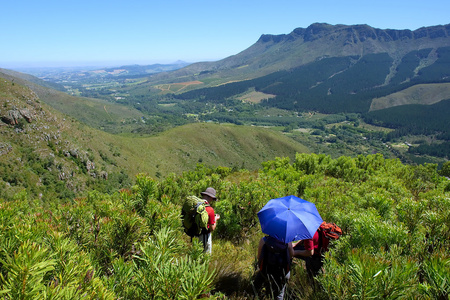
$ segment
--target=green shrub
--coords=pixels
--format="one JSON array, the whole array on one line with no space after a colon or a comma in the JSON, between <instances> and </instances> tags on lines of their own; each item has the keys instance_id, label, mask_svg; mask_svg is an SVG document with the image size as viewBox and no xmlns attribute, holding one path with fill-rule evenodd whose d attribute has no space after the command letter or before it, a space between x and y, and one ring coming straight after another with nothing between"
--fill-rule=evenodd
<instances>
[{"instance_id":1,"label":"green shrub","mask_svg":"<svg viewBox=\"0 0 450 300\"><path fill-rule=\"evenodd\" d=\"M376 298L387 299L410 298L416 296L417 277L418 265L413 262L408 260L401 256L399 251L392 249L390 253L386 253L380 252L376 255L366 253L362 250L354 250L344 263L339 263L328 255L325 265L325 271L323 275L317 277L318 281L324 289L329 297L333 299L369 299Z\"/></svg>"},{"instance_id":2,"label":"green shrub","mask_svg":"<svg viewBox=\"0 0 450 300\"><path fill-rule=\"evenodd\" d=\"M425 282L420 285L421 290L428 296L433 299L448 299L450 292L450 259L444 255L434 255L422 263L422 270L425 278Z\"/></svg>"},{"instance_id":3,"label":"green shrub","mask_svg":"<svg viewBox=\"0 0 450 300\"><path fill-rule=\"evenodd\" d=\"M196 299L202 295L210 292L212 288L212 284L214 277L214 272L209 271L209 256L203 255L196 259L185 255L185 247L178 242L177 232L163 227L151 240L142 244L141 253L138 258L138 270L136 279L138 290L137 295L139 299Z\"/></svg>"},{"instance_id":4,"label":"green shrub","mask_svg":"<svg viewBox=\"0 0 450 300\"><path fill-rule=\"evenodd\" d=\"M305 299L395 298L446 299L449 291L450 199L445 191L447 180L438 174L435 165L404 166L399 160L390 160L374 155L332 159L328 156L313 154L297 154L293 163L287 158L279 158L263 163L262 170L254 171L198 166L194 170L178 175L171 175L159 181L141 173L137 177L136 183L131 189L109 190L107 194L97 190L73 200L61 199L58 184L51 183L52 173L43 173L42 179L49 184L42 198L36 198L35 187L12 186L12 175L19 184L26 174L1 175L9 180L8 198L0 201L0 291L2 298L95 299L193 299L212 293L211 298L245 299L254 295L249 291L259 239L263 236L256 213L271 199L293 194L314 202L324 220L337 223L343 230L343 236L331 245L326 257L325 272L316 277L320 290L301 286L307 283L307 276L301 263L294 267L287 295ZM213 252L211 256L204 254L202 245L195 238L191 241L183 232L180 219L181 203L186 195L197 194L212 185L218 192L218 201L213 204L221 218L213 235ZM35 163L36 170L45 163L30 150L26 159ZM3 163L0 170L9 170Z\"/></svg>"}]
</instances>

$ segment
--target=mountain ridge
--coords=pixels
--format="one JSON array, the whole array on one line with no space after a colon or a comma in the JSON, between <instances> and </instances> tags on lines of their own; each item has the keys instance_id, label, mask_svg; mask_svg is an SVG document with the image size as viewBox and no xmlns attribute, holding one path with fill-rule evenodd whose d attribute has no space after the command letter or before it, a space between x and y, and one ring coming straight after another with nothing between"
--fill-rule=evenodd
<instances>
[{"instance_id":1,"label":"mountain ridge","mask_svg":"<svg viewBox=\"0 0 450 300\"><path fill-rule=\"evenodd\" d=\"M210 85L220 84L230 80L240 80L251 79L278 71L295 68L325 57L346 56L356 55L360 57L370 53L380 53L385 52L397 60L403 55L414 50L450 46L450 24L425 27L413 30L378 29L365 24L359 25L332 25L325 23L315 23L305 28L296 28L291 33L278 35L264 34L252 45L246 49L236 54L215 62L198 62L181 69L167 73L160 73L149 77L149 82L190 80L206 78L217 78Z\"/></svg>"}]
</instances>

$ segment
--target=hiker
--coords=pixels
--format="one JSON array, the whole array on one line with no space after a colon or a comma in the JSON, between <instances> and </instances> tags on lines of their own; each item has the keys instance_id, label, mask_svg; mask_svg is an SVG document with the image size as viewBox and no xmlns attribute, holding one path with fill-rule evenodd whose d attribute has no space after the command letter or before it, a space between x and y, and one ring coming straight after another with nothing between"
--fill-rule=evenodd
<instances>
[{"instance_id":1,"label":"hiker","mask_svg":"<svg viewBox=\"0 0 450 300\"><path fill-rule=\"evenodd\" d=\"M342 229L334 223L323 222L319 227L315 233L312 239L307 239L295 242L293 244L294 253L293 256L301 259L305 260L306 269L310 280L314 280L312 279L319 274L322 270L324 258L324 254L328 249L329 244L330 240L337 240L342 234Z\"/></svg>"},{"instance_id":2,"label":"hiker","mask_svg":"<svg viewBox=\"0 0 450 300\"><path fill-rule=\"evenodd\" d=\"M323 265L323 255L319 247L319 234L317 230L312 239L307 239L296 242L293 243L294 253L294 257L296 257L305 260L306 269L308 274L308 277L312 280L314 276L318 275Z\"/></svg>"},{"instance_id":3,"label":"hiker","mask_svg":"<svg viewBox=\"0 0 450 300\"><path fill-rule=\"evenodd\" d=\"M199 241L203 243L204 248L204 252L211 254L212 250L212 241L211 232L216 229L216 222L220 219L220 215L215 213L213 207L210 206L212 202L217 200L216 195L216 191L213 187L208 187L203 193L201 191L202 199L207 201L206 209L208 213L208 229L203 231L198 237Z\"/></svg>"},{"instance_id":4,"label":"hiker","mask_svg":"<svg viewBox=\"0 0 450 300\"><path fill-rule=\"evenodd\" d=\"M292 259L294 252L292 243L285 243L276 239L275 237L268 236L261 238L258 248L258 265L259 269L255 277L253 285L255 293L259 294L262 291L263 283L266 287L266 293L270 294L272 298L283 299L287 283L290 277L290 268Z\"/></svg>"}]
</instances>

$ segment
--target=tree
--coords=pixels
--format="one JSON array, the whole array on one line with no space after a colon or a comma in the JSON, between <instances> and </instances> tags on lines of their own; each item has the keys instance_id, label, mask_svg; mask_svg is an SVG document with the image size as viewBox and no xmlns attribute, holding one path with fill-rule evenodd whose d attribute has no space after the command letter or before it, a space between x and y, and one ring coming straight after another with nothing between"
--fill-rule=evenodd
<instances>
[{"instance_id":1,"label":"tree","mask_svg":"<svg viewBox=\"0 0 450 300\"><path fill-rule=\"evenodd\" d=\"M448 162L444 163L440 171L440 175L448 177L450 177L450 161L446 161Z\"/></svg>"}]
</instances>

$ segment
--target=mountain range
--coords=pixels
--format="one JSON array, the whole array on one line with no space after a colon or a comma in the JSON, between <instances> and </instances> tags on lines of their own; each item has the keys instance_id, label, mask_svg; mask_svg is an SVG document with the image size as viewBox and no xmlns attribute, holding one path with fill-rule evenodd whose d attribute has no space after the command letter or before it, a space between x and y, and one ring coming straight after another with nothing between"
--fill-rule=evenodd
<instances>
[{"instance_id":1,"label":"mountain range","mask_svg":"<svg viewBox=\"0 0 450 300\"><path fill-rule=\"evenodd\" d=\"M390 127L390 137L414 133L431 137L426 139L445 147L450 139L450 124L447 117L450 113L450 25L441 25L413 30L383 30L364 25L333 25L317 23L305 28L297 28L287 35L262 35L256 43L239 53L216 62L200 62L185 66L183 62L168 66L129 66L89 71L91 84L99 97L92 98L69 95L67 88L71 83L58 84L54 77L43 76L46 80L9 70L0 69L1 84L0 89L1 113L0 166L4 174L0 183L5 189L14 191L31 183L36 191L51 178L59 178L60 185L53 186L54 193L76 192L91 184L100 184L106 173L119 182L139 172L146 172L156 177L187 171L202 162L209 166L245 167L255 169L265 160L280 156L293 157L296 152L327 151L336 155L346 146L335 142L354 143L355 139L380 140L384 135L371 133L362 127L350 138L335 128L331 131L324 125L352 122L354 127L359 127L358 115L372 125ZM129 136L139 127L151 126L155 127L172 122L172 129L145 137ZM284 126L285 134L259 127L211 124L215 120L240 124ZM308 147L289 136L289 130L308 133L303 126L319 129L311 139L307 133L301 140L308 142ZM361 146L354 154L384 151L371 144ZM28 179L18 176L23 168ZM80 83L73 79L74 84L83 93ZM99 85L108 77L108 85ZM316 121L308 122L317 113ZM324 145L318 149L314 143Z\"/></svg>"},{"instance_id":2,"label":"mountain range","mask_svg":"<svg viewBox=\"0 0 450 300\"><path fill-rule=\"evenodd\" d=\"M363 57L369 54L375 54L386 53L394 60L394 68L406 54L423 49L434 49L450 46L450 24L421 28L413 31L405 30L378 29L367 25L332 25L324 23L316 23L304 28L298 28L287 34L275 35L263 34L256 43L239 53L219 61L195 63L176 71L158 74L152 77L152 81L191 77L192 79L215 78L219 81L250 79L258 77L282 70L288 70L326 58L335 57Z\"/></svg>"}]
</instances>

